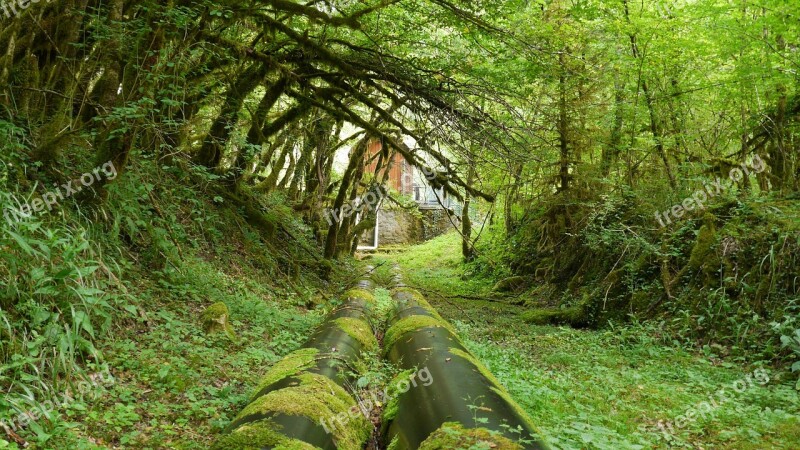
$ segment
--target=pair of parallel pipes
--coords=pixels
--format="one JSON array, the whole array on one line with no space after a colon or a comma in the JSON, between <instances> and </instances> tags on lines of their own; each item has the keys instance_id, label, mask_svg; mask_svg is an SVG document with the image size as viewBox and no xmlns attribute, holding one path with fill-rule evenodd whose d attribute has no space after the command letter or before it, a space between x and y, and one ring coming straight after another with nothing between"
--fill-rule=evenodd
<instances>
[{"instance_id":1,"label":"pair of parallel pipes","mask_svg":"<svg viewBox=\"0 0 800 450\"><path fill-rule=\"evenodd\" d=\"M398 273L392 297L396 303L384 341L384 356L402 369L401 378L411 375L413 386L390 395L383 411L381 435L389 450L437 450L484 447L498 450L547 449L530 419L482 364L462 345L451 326L430 305L419 292L403 286ZM362 279L358 288L347 292L345 303L328 315L323 323L303 347L284 358L267 373L247 406L227 429L231 432L215 444L216 449L357 450L364 448L373 428L352 390L363 352L377 348L373 313L375 303L370 291L373 283ZM430 383L417 383L413 377L425 370Z\"/></svg>"}]
</instances>

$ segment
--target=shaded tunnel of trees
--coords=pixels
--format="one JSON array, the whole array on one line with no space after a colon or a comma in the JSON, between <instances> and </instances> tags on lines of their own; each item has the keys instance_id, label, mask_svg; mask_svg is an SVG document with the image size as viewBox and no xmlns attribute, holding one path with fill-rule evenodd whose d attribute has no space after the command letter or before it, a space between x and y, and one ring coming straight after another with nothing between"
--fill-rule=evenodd
<instances>
[{"instance_id":1,"label":"shaded tunnel of trees","mask_svg":"<svg viewBox=\"0 0 800 450\"><path fill-rule=\"evenodd\" d=\"M355 214L330 224L323 219L325 208L336 210L382 185L395 152L414 167L436 166L430 182L463 201L468 212L473 198L497 202L508 235L519 233L532 199L557 194L561 205L546 226L576 227L568 207L598 191L606 178L617 190L636 188L651 175L663 176L673 192L694 175L723 174L740 162L762 155L770 170L757 176L758 190L789 194L799 189L797 139L800 99L796 92L797 45L792 34L793 7L766 9L744 6L718 10L708 5L631 4L626 0L582 7L563 2L477 2L376 0L364 2L252 2L93 0L63 0L30 4L0 32L0 112L13 126L4 132L32 151L11 155L37 167L14 175L23 186L63 181L76 165L74 147L93 148L97 165L110 161L123 173L133 158L178 165L195 178L204 176L209 189L235 193L249 219L259 221L258 196L280 192L313 229L327 259L350 253L370 220L357 227ZM720 36L713 46L700 47L693 35L696 22L736 30L750 40ZM469 215L463 225L465 259L476 256ZM706 82L702 74L733 65L738 71ZM343 174L334 171L337 150L350 148ZM83 195L87 203L103 204L105 185ZM377 140L383 151L371 155L366 148ZM695 54L705 54L701 66L690 66ZM676 43L668 33L688 34ZM614 25L593 30L597 22Z\"/></svg>"},{"instance_id":2,"label":"shaded tunnel of trees","mask_svg":"<svg viewBox=\"0 0 800 450\"><path fill-rule=\"evenodd\" d=\"M415 7L397 1L359 2L345 6L301 4L289 1L248 2L174 1L164 2L67 0L33 4L0 33L0 101L6 118L24 128L42 174L17 174L21 183L63 178L72 162L70 148L79 144L94 147L98 164L110 161L123 173L133 157L194 166L190 172L207 173L222 190L233 188L241 202L278 190L315 226L328 258L349 252L358 232L352 217L328 226L322 219L323 206L337 209L374 186L396 152L412 165L423 167L422 152L439 166L440 174L431 181L459 197L466 194L493 197L465 183L450 157L438 149L444 144L469 150L469 142L488 139L487 128L501 129L499 121L477 104L476 98L491 99L494 91L451 76L448 69L420 61L406 45L400 52L392 50ZM439 23L464 22L489 30L490 26L467 9L443 0L424 3L431 19ZM341 179L333 176L334 153L345 146L353 146L348 165ZM98 204L107 195L101 185L84 200ZM364 151L373 140L382 142L381 154L367 155ZM376 159L375 173L364 173L368 157ZM409 148L401 137L414 137L417 148ZM345 126L356 127L348 137L341 136ZM401 28L388 33L387 22Z\"/></svg>"}]
</instances>

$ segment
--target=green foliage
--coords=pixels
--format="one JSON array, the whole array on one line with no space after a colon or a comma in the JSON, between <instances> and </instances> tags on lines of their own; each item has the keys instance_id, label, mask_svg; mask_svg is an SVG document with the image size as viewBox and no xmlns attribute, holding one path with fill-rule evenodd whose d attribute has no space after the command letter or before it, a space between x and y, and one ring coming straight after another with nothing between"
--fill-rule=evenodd
<instances>
[{"instance_id":1,"label":"green foliage","mask_svg":"<svg viewBox=\"0 0 800 450\"><path fill-rule=\"evenodd\" d=\"M800 328L794 330L793 335L781 335L781 343L793 353L792 359L794 361L791 367L791 372L800 372ZM800 376L798 379L796 386L797 390L800 391Z\"/></svg>"},{"instance_id":2,"label":"green foliage","mask_svg":"<svg viewBox=\"0 0 800 450\"><path fill-rule=\"evenodd\" d=\"M534 309L527 311L521 315L521 319L526 322L537 325L569 325L575 327L580 327L584 325L586 321L585 312L583 307L578 306L561 309Z\"/></svg>"},{"instance_id":3,"label":"green foliage","mask_svg":"<svg viewBox=\"0 0 800 450\"><path fill-rule=\"evenodd\" d=\"M271 212L296 239L277 248L261 237L258 230L239 220L237 206L197 195L193 187L182 184L173 168L147 163L133 166L109 188L108 203L96 209L64 201L58 213L18 223L0 223L0 344L2 367L0 382L5 394L0 402L0 420L18 427L17 434L43 448L168 447L205 448L246 403L251 390L270 363L298 347L321 317L321 312L306 314L305 305L321 285L316 262L295 283L285 277L289 271L279 263L300 254L306 260L313 241L306 241L309 231L279 199ZM216 301L226 304L240 340L234 343L222 335L205 335L200 319L204 307ZM113 375L113 383L63 402L63 394L106 370ZM21 197L21 193L8 189L1 206L8 207L11 194ZM19 423L21 412L42 411ZM323 287L338 289L338 279Z\"/></svg>"},{"instance_id":4,"label":"green foliage","mask_svg":"<svg viewBox=\"0 0 800 450\"><path fill-rule=\"evenodd\" d=\"M292 295L276 290L261 278L265 276L240 259L238 266L245 274L230 273L213 263L191 258L171 276L149 278L140 272L136 303L141 313L137 320L117 332L113 341L106 342L104 352L108 364L117 375L116 381L107 394L86 411L77 411L70 417L71 431L56 434L55 448L73 448L87 437L105 442L118 442L131 447L161 447L208 448L214 439L247 403L253 388L267 371L285 355L299 346L321 319L321 313L304 314L290 299ZM222 334L206 335L197 321L206 304L205 298L219 299L229 306L231 325L236 327L239 340L235 343ZM132 414L138 414L142 419L132 422ZM139 426L143 421L149 424L145 430Z\"/></svg>"},{"instance_id":5,"label":"green foliage","mask_svg":"<svg viewBox=\"0 0 800 450\"><path fill-rule=\"evenodd\" d=\"M785 359L787 354L780 346L780 336L770 324L784 321L797 312L795 270L799 262L796 256L798 229L796 219L800 214L795 204L775 198L757 198L739 199L735 196L721 196L709 205L708 210L691 213L679 224L659 230L649 211L658 209L633 191L624 191L617 195L604 195L565 206L561 200L554 200L551 206L530 217L530 222L509 239L519 251L507 263L519 273L538 281L526 295L534 298L528 303L534 308L522 317L532 323L603 327L610 321L626 321L632 316L640 318L664 318L672 332L666 341L677 340L688 346L723 345L728 354L753 361L763 359ZM575 224L570 229L558 223L565 216L564 207Z\"/></svg>"},{"instance_id":6,"label":"green foliage","mask_svg":"<svg viewBox=\"0 0 800 450\"><path fill-rule=\"evenodd\" d=\"M104 260L102 249L89 239L87 230L79 226L30 219L23 222L4 224L0 238L0 245L4 250L0 256L0 343L0 381L5 388L0 418L4 422L17 423L19 414L37 409L43 402L57 400L61 392L89 378L88 365L99 365L104 356L95 344L110 331L115 318L128 316L135 310L115 274ZM40 428L36 439L44 443L50 435Z\"/></svg>"}]
</instances>

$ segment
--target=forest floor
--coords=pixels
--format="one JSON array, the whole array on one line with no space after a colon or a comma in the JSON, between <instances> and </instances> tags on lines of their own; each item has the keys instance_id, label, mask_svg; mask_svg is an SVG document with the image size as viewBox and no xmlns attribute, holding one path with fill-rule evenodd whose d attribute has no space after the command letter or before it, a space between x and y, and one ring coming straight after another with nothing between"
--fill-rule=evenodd
<instances>
[{"instance_id":1,"label":"forest floor","mask_svg":"<svg viewBox=\"0 0 800 450\"><path fill-rule=\"evenodd\" d=\"M49 420L33 423L23 434L33 449L59 450L114 449L208 449L247 403L253 389L273 364L301 346L323 317L325 311L308 308L304 296L275 290L271 284L275 281L247 265L236 263L242 256L225 247L220 258L193 258L187 261L178 274L166 278L145 271L128 276L139 281L131 289L141 316L138 320L122 320L111 337L102 341L100 347L113 379L81 399L64 402L60 411ZM202 329L200 317L203 309L216 301L224 302L229 308L237 339L233 342L222 333L206 334Z\"/></svg>"},{"instance_id":2,"label":"forest floor","mask_svg":"<svg viewBox=\"0 0 800 450\"><path fill-rule=\"evenodd\" d=\"M490 369L541 428L542 432L555 447L567 449L718 448L741 449L800 449L800 398L791 377L771 367L724 360L714 355L662 344L656 329L630 325L599 331L578 330L564 327L535 326L524 323L518 318L525 308L501 302L475 299L488 296L493 282L469 276L460 258L460 241L457 234L450 234L398 253L377 254L373 259L377 264L398 262L404 270L406 282L424 293L441 314L454 324L466 346Z\"/></svg>"},{"instance_id":3,"label":"forest floor","mask_svg":"<svg viewBox=\"0 0 800 450\"><path fill-rule=\"evenodd\" d=\"M658 427L658 421L677 421L680 416L702 408L702 403L726 390L727 401L718 401L705 417L674 428L668 444L677 448L800 449L800 423L797 419L799 395L789 377L767 366L768 384L753 372L760 368L658 343L653 330L629 326L600 331L526 325L518 316L525 308L495 301L473 300L487 295L494 281L468 276L461 262L458 235L448 235L397 253L376 255L371 262L387 268L395 261L403 267L407 283L421 290L458 331L466 346L483 361L532 417L556 449L627 449L668 447L665 434ZM235 242L219 246L213 256L189 257L171 276L143 270L128 273L130 294L136 298L138 318L119 321L112 336L99 344L114 380L93 394L96 399L66 401L45 428L33 423L24 433L32 448L45 449L207 449L246 403L252 389L267 370L285 355L299 347L324 315L324 307L314 308L307 300L315 295L311 285L304 287L310 291L304 296L270 287L275 281L247 263L247 252L237 251ZM227 303L238 339L232 342L222 334L206 335L199 325L203 308L218 300ZM732 388L736 382L744 383L740 394Z\"/></svg>"}]
</instances>

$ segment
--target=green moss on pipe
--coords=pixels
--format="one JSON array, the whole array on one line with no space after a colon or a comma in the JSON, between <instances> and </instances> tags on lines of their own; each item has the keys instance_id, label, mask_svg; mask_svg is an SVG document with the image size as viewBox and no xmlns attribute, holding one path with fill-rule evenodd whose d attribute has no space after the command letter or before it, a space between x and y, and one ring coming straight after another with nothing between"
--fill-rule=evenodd
<instances>
[{"instance_id":1,"label":"green moss on pipe","mask_svg":"<svg viewBox=\"0 0 800 450\"><path fill-rule=\"evenodd\" d=\"M410 332L418 331L425 328L434 327L444 328L450 331L455 335L455 331L450 324L439 318L430 316L418 315L412 315L404 318L398 321L387 330L384 337L385 352L389 352L390 350L403 335Z\"/></svg>"},{"instance_id":2,"label":"green moss on pipe","mask_svg":"<svg viewBox=\"0 0 800 450\"><path fill-rule=\"evenodd\" d=\"M400 294L406 294L412 297L412 302L421 307L427 311L433 316L443 320L439 314L420 292L412 288L406 287L400 287L392 290L392 297L395 298Z\"/></svg>"},{"instance_id":3,"label":"green moss on pipe","mask_svg":"<svg viewBox=\"0 0 800 450\"><path fill-rule=\"evenodd\" d=\"M261 380L258 386L251 397L251 402L255 400L255 396L259 394L265 388L280 380L290 376L296 375L312 367L316 361L319 350L312 348L303 348L291 353L275 364Z\"/></svg>"},{"instance_id":4,"label":"green moss on pipe","mask_svg":"<svg viewBox=\"0 0 800 450\"><path fill-rule=\"evenodd\" d=\"M326 449L360 450L372 433L373 425L361 412L355 399L346 389L354 376L351 372L359 373L364 369L363 352L373 352L379 346L370 321L376 302L374 296L362 287L347 291L345 304L331 313L302 349L291 353L272 367L262 379L251 398L251 403L243 409L229 427L231 431L220 439L214 448L227 450L268 448L289 450Z\"/></svg>"},{"instance_id":5,"label":"green moss on pipe","mask_svg":"<svg viewBox=\"0 0 800 450\"><path fill-rule=\"evenodd\" d=\"M521 445L492 431L482 428L469 429L465 428L459 423L449 422L444 424L421 444L418 450L441 450L464 449L520 450L523 448Z\"/></svg>"},{"instance_id":6,"label":"green moss on pipe","mask_svg":"<svg viewBox=\"0 0 800 450\"><path fill-rule=\"evenodd\" d=\"M267 447L273 448L275 450L316 450L319 448L305 442L295 439L288 438L279 431L280 426L276 425L272 421L265 419L245 425L235 430L217 442L212 448L212 450L260 450Z\"/></svg>"},{"instance_id":7,"label":"green moss on pipe","mask_svg":"<svg viewBox=\"0 0 800 450\"><path fill-rule=\"evenodd\" d=\"M412 369L403 371L396 375L389 384L386 392L388 400L382 413L382 419L386 422L393 420L396 416L399 410L399 401L401 393L398 387L399 382L403 380L408 380L416 371Z\"/></svg>"},{"instance_id":8,"label":"green moss on pipe","mask_svg":"<svg viewBox=\"0 0 800 450\"><path fill-rule=\"evenodd\" d=\"M337 426L330 430L340 449L359 449L369 436L372 428L371 423L361 414L349 415L353 408L358 408L357 403L343 388L325 376L312 373L303 373L297 377L299 384L265 394L249 405L240 413L236 420L245 420L249 417L276 414L305 417L316 423L326 423L331 419L343 414L351 416L347 426Z\"/></svg>"},{"instance_id":9,"label":"green moss on pipe","mask_svg":"<svg viewBox=\"0 0 800 450\"><path fill-rule=\"evenodd\" d=\"M360 342L365 351L372 351L378 347L378 342L369 324L365 320L349 317L343 317L335 320L334 324L354 339Z\"/></svg>"},{"instance_id":10,"label":"green moss on pipe","mask_svg":"<svg viewBox=\"0 0 800 450\"><path fill-rule=\"evenodd\" d=\"M389 442L393 450L415 450L485 448L545 450L549 447L536 435L541 435L528 416L510 396L491 372L463 347L451 325L439 317L416 291L406 288L394 290L394 297L397 302L394 323L385 336L386 354L390 360L405 369L426 365L437 382L448 385L419 386L399 396L394 404L387 405L383 435ZM475 398L480 400L480 417L483 421L476 424Z\"/></svg>"},{"instance_id":11,"label":"green moss on pipe","mask_svg":"<svg viewBox=\"0 0 800 450\"><path fill-rule=\"evenodd\" d=\"M375 299L372 293L364 289L358 288L348 290L345 294L345 298L349 300L356 300L354 299L362 300L369 305L375 305Z\"/></svg>"}]
</instances>

